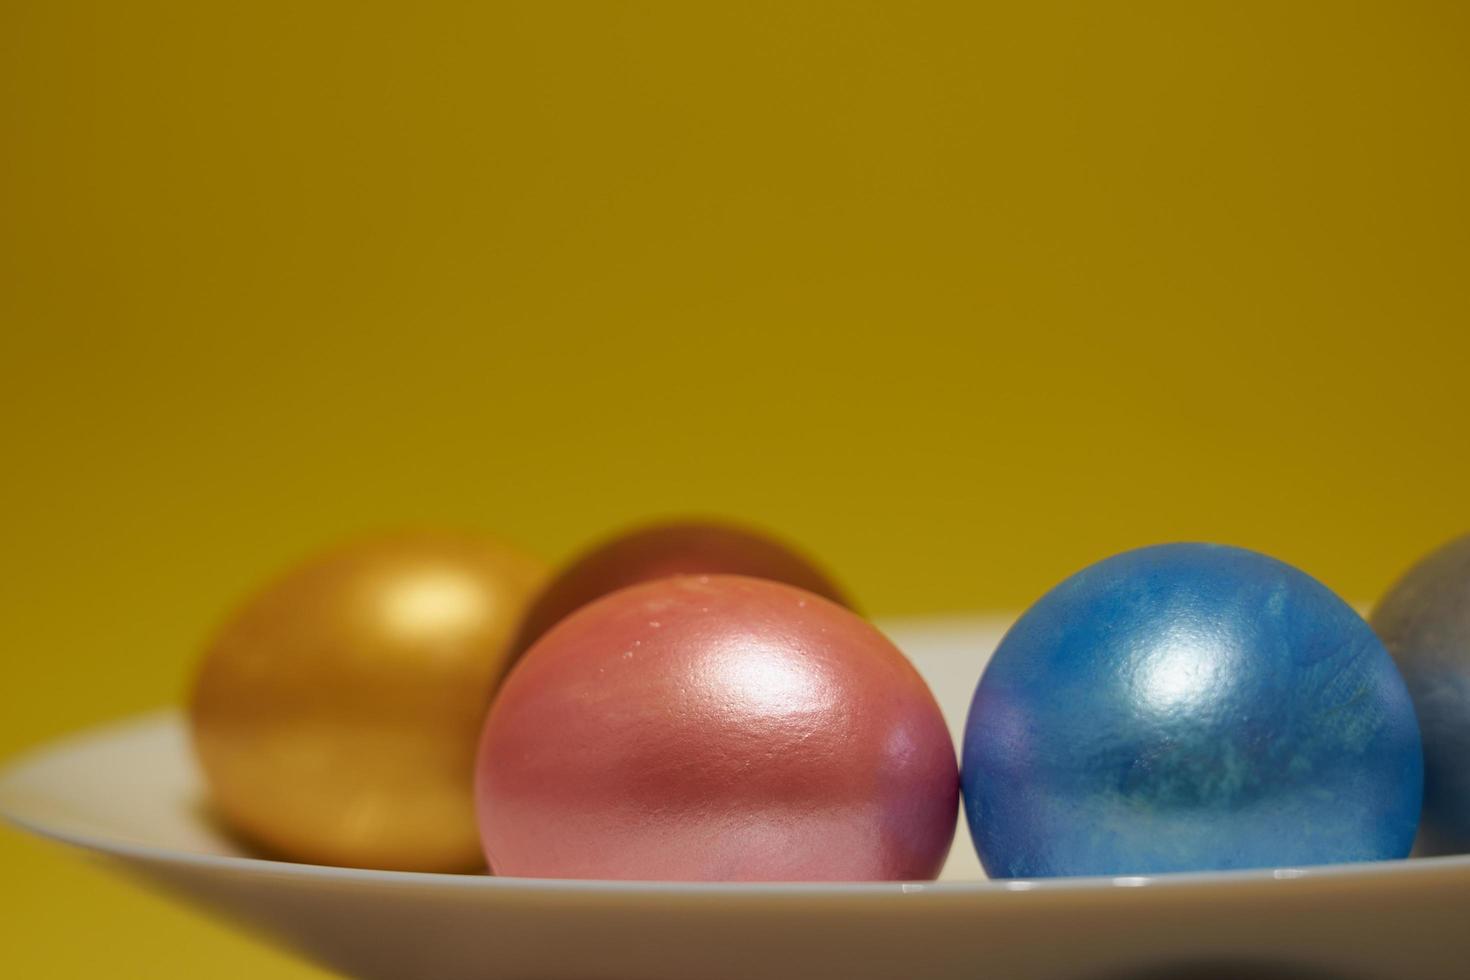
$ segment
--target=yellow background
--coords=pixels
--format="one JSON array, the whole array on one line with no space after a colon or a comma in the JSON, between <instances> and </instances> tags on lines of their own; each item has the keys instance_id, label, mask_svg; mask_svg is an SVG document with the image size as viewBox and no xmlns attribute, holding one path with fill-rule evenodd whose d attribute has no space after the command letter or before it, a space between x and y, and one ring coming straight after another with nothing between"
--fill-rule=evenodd
<instances>
[{"instance_id":1,"label":"yellow background","mask_svg":"<svg viewBox=\"0 0 1470 980\"><path fill-rule=\"evenodd\" d=\"M203 635L228 604L278 565L344 534L403 521L494 528L553 558L624 522L670 511L726 512L782 529L824 558L875 614L1020 607L1073 569L1126 546L1197 537L1255 546L1300 565L1356 600L1370 600L1416 554L1469 526L1470 19L1460 3L395 3L0 3L0 13L0 508L5 528L0 586L0 756L81 726L175 700ZM311 971L87 869L70 857L7 832L0 836L0 947L8 976L307 977Z\"/></svg>"}]
</instances>

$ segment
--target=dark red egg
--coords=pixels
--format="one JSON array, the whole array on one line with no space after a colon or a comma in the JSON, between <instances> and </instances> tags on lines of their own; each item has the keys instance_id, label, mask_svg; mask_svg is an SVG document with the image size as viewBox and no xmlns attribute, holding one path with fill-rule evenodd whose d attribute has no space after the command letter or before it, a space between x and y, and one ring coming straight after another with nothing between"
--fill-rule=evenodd
<instances>
[{"instance_id":1,"label":"dark red egg","mask_svg":"<svg viewBox=\"0 0 1470 980\"><path fill-rule=\"evenodd\" d=\"M722 523L689 521L660 524L636 529L601 543L573 560L545 587L527 611L512 647L513 652L524 651L550 628L578 608L610 592L638 583L681 574L732 574L785 582L848 607L852 605L827 575L810 560L786 544L757 531Z\"/></svg>"},{"instance_id":2,"label":"dark red egg","mask_svg":"<svg viewBox=\"0 0 1470 980\"><path fill-rule=\"evenodd\" d=\"M909 662L875 627L842 606L785 584L735 575L666 578L619 591L587 605L558 624L528 651L503 685L487 718L476 766L476 803L482 843L493 872L513 876L656 880L892 880L933 878L947 855L957 820L957 763L949 733L932 694Z\"/></svg>"}]
</instances>

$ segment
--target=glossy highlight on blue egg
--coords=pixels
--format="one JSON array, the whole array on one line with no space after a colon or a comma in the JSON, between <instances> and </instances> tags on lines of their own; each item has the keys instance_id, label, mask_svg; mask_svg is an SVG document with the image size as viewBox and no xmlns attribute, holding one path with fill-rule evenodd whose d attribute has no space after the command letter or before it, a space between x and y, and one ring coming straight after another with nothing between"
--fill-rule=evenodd
<instances>
[{"instance_id":1,"label":"glossy highlight on blue egg","mask_svg":"<svg viewBox=\"0 0 1470 980\"><path fill-rule=\"evenodd\" d=\"M962 771L965 808L976 849L989 876L1002 878L1153 873L1296 866L1405 857L1412 846L1420 814L1424 770L1418 724L1404 683L1383 645L1355 610L1310 576L1269 556L1230 546L1184 543L1141 548L1106 559L1075 574L1047 593L1018 620L997 649L976 690L966 727Z\"/></svg>"}]
</instances>

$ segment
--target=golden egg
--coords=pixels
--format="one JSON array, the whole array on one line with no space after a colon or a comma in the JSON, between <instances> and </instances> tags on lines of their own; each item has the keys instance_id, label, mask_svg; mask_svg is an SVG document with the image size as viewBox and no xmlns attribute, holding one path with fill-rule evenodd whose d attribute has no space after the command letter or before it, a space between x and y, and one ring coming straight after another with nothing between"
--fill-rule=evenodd
<instances>
[{"instance_id":1,"label":"golden egg","mask_svg":"<svg viewBox=\"0 0 1470 980\"><path fill-rule=\"evenodd\" d=\"M190 713L194 742L218 815L233 831L273 856L302 862L415 871L471 871L483 866L471 796L477 737L494 690L507 666L508 644L529 600L546 577L543 564L492 538L417 531L350 543L291 570L248 600L209 645L192 694Z\"/></svg>"}]
</instances>

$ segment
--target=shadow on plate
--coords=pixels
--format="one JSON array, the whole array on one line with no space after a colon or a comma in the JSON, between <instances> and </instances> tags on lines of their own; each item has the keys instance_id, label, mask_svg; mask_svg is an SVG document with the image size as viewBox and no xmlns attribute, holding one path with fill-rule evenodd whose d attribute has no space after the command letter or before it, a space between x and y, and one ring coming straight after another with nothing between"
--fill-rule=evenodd
<instances>
[{"instance_id":1,"label":"shadow on plate","mask_svg":"<svg viewBox=\"0 0 1470 980\"><path fill-rule=\"evenodd\" d=\"M1245 959L1229 959L1191 962L1149 968L1140 971L1112 972L1095 976L1090 980L1362 980L1358 976L1335 971L1326 971L1313 967L1302 967Z\"/></svg>"}]
</instances>

